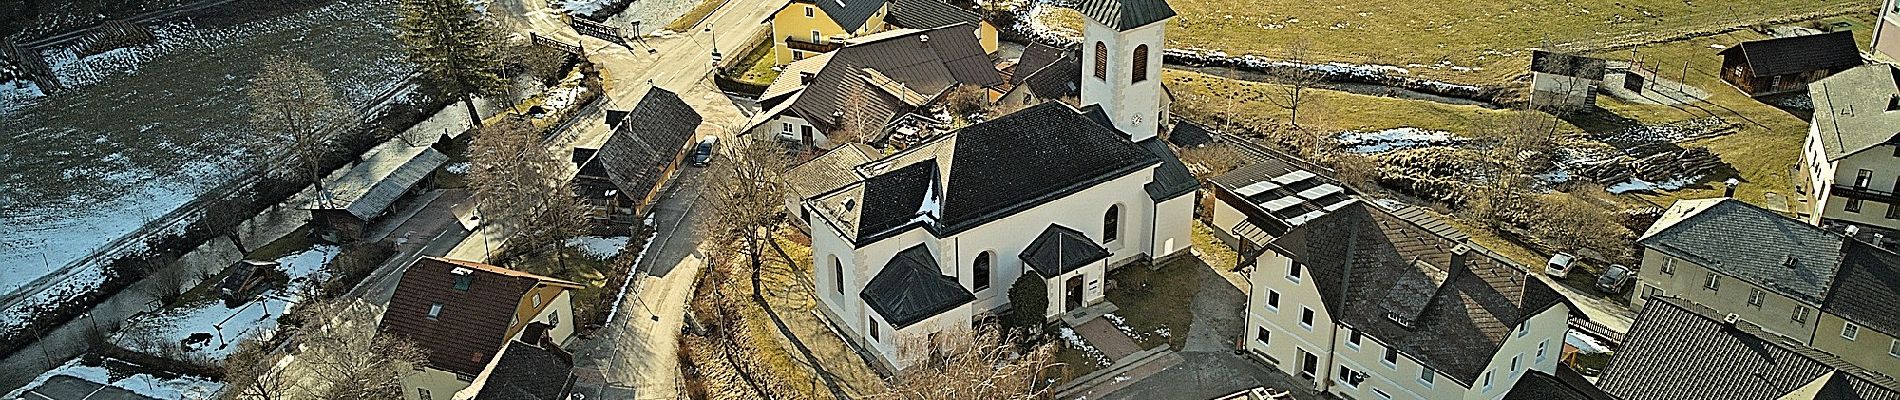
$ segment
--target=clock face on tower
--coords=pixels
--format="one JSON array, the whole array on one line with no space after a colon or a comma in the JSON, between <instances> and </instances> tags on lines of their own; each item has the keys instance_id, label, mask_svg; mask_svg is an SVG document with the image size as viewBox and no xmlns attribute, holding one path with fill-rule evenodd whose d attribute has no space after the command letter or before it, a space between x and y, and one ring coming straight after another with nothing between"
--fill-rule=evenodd
<instances>
[{"instance_id":1,"label":"clock face on tower","mask_svg":"<svg viewBox=\"0 0 1900 400\"><path fill-rule=\"evenodd\" d=\"M1143 119L1141 115L1136 115L1132 117L1131 118L1131 122L1136 125L1137 125L1141 124Z\"/></svg>"}]
</instances>

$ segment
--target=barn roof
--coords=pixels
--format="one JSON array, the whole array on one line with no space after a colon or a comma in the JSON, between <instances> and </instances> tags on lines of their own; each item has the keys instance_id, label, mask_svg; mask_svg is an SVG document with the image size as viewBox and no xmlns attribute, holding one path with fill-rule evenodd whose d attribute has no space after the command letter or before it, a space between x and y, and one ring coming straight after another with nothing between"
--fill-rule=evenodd
<instances>
[{"instance_id":1,"label":"barn roof","mask_svg":"<svg viewBox=\"0 0 1900 400\"><path fill-rule=\"evenodd\" d=\"M379 148L363 156L364 160L342 176L327 184L307 208L314 210L343 210L355 217L367 221L379 215L411 188L448 160L447 155L426 146L396 146Z\"/></svg>"},{"instance_id":2,"label":"barn roof","mask_svg":"<svg viewBox=\"0 0 1900 400\"><path fill-rule=\"evenodd\" d=\"M1838 70L1862 64L1862 57L1850 31L1839 31L1828 33L1787 37L1745 42L1719 52L1724 55L1740 54L1755 76L1762 77L1829 69Z\"/></svg>"}]
</instances>

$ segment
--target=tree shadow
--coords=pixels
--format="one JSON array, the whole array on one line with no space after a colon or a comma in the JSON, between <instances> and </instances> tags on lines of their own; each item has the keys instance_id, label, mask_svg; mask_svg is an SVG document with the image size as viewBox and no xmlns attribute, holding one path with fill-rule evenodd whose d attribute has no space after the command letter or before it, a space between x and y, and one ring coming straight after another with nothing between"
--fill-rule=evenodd
<instances>
[{"instance_id":1,"label":"tree shadow","mask_svg":"<svg viewBox=\"0 0 1900 400\"><path fill-rule=\"evenodd\" d=\"M827 369L821 364L819 359L809 347L790 328L777 311L771 302L761 296L754 296L780 334L787 339L804 359L804 363L811 367L835 398L844 399L852 398L838 382L838 376Z\"/></svg>"},{"instance_id":2,"label":"tree shadow","mask_svg":"<svg viewBox=\"0 0 1900 400\"><path fill-rule=\"evenodd\" d=\"M1601 135L1616 132L1643 124L1638 120L1620 115L1593 104L1586 108L1556 115L1561 119L1593 135Z\"/></svg>"}]
</instances>

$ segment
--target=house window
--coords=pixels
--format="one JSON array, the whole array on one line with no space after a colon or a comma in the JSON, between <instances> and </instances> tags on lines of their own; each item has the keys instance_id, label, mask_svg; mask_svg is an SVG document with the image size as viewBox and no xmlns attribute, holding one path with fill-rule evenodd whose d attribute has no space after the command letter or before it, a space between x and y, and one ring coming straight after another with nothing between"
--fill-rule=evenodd
<instances>
[{"instance_id":1,"label":"house window","mask_svg":"<svg viewBox=\"0 0 1900 400\"><path fill-rule=\"evenodd\" d=\"M1861 211L1863 203L1862 199L1856 198L1850 198L1844 205L1844 211L1854 213L1858 213Z\"/></svg>"},{"instance_id":2,"label":"house window","mask_svg":"<svg viewBox=\"0 0 1900 400\"><path fill-rule=\"evenodd\" d=\"M433 400L432 393L428 389L424 388L417 388L417 392L419 400Z\"/></svg>"},{"instance_id":3,"label":"house window","mask_svg":"<svg viewBox=\"0 0 1900 400\"><path fill-rule=\"evenodd\" d=\"M869 336L874 342L879 341L879 325L875 318L867 317L867 328Z\"/></svg>"},{"instance_id":4,"label":"house window","mask_svg":"<svg viewBox=\"0 0 1900 400\"><path fill-rule=\"evenodd\" d=\"M531 298L531 307L539 308L542 304L542 297L540 293L534 293Z\"/></svg>"},{"instance_id":5,"label":"house window","mask_svg":"<svg viewBox=\"0 0 1900 400\"><path fill-rule=\"evenodd\" d=\"M1900 204L1891 203L1887 204L1887 209L1885 217L1888 219L1900 219ZM1900 182L1896 182L1896 190L1900 192Z\"/></svg>"},{"instance_id":6,"label":"house window","mask_svg":"<svg viewBox=\"0 0 1900 400\"><path fill-rule=\"evenodd\" d=\"M839 293L844 293L845 282L844 273L841 264L836 256L828 256L834 273L834 288Z\"/></svg>"},{"instance_id":7,"label":"house window","mask_svg":"<svg viewBox=\"0 0 1900 400\"><path fill-rule=\"evenodd\" d=\"M1388 346L1384 351L1382 361L1384 364L1390 368L1396 368L1396 363L1398 356L1396 349Z\"/></svg>"},{"instance_id":8,"label":"house window","mask_svg":"<svg viewBox=\"0 0 1900 400\"><path fill-rule=\"evenodd\" d=\"M1758 309L1762 307L1763 300L1766 294L1761 290L1757 288L1751 288L1750 294L1747 300L1747 304Z\"/></svg>"},{"instance_id":9,"label":"house window","mask_svg":"<svg viewBox=\"0 0 1900 400\"><path fill-rule=\"evenodd\" d=\"M1873 171L1865 169L1858 169L1856 178L1854 182L1853 187L1857 189L1865 189L1870 185Z\"/></svg>"},{"instance_id":10,"label":"house window","mask_svg":"<svg viewBox=\"0 0 1900 400\"><path fill-rule=\"evenodd\" d=\"M1133 71L1131 83L1138 83L1147 80L1148 76L1148 70L1149 47L1145 44L1137 46L1132 55L1132 66Z\"/></svg>"},{"instance_id":11,"label":"house window","mask_svg":"<svg viewBox=\"0 0 1900 400\"><path fill-rule=\"evenodd\" d=\"M991 253L986 251L978 254L973 266L974 271L973 276L975 291L981 291L990 288L991 262Z\"/></svg>"},{"instance_id":12,"label":"house window","mask_svg":"<svg viewBox=\"0 0 1900 400\"><path fill-rule=\"evenodd\" d=\"M1344 365L1340 365L1338 369L1338 380L1345 386L1351 388L1357 388L1358 383L1362 381L1353 379L1355 374L1350 368Z\"/></svg>"},{"instance_id":13,"label":"house window","mask_svg":"<svg viewBox=\"0 0 1900 400\"><path fill-rule=\"evenodd\" d=\"M1113 205L1106 210L1103 219L1103 243L1110 243L1116 241L1118 237L1119 225L1119 205Z\"/></svg>"},{"instance_id":14,"label":"house window","mask_svg":"<svg viewBox=\"0 0 1900 400\"><path fill-rule=\"evenodd\" d=\"M472 283L472 275L459 275L455 277L453 284L453 289L459 291L465 292L471 289L470 288Z\"/></svg>"},{"instance_id":15,"label":"house window","mask_svg":"<svg viewBox=\"0 0 1900 400\"><path fill-rule=\"evenodd\" d=\"M1257 328L1256 336L1255 340L1261 344L1266 345L1270 344L1270 340L1271 332L1263 326Z\"/></svg>"},{"instance_id":16,"label":"house window","mask_svg":"<svg viewBox=\"0 0 1900 400\"><path fill-rule=\"evenodd\" d=\"M1705 280L1704 288L1710 290L1715 290L1719 291L1720 280L1718 275L1713 272L1709 272Z\"/></svg>"},{"instance_id":17,"label":"house window","mask_svg":"<svg viewBox=\"0 0 1900 400\"><path fill-rule=\"evenodd\" d=\"M1431 369L1422 365L1421 366L1421 370L1417 381L1426 388L1430 388L1434 386L1435 382L1435 372Z\"/></svg>"},{"instance_id":18,"label":"house window","mask_svg":"<svg viewBox=\"0 0 1900 400\"><path fill-rule=\"evenodd\" d=\"M810 41L813 43L822 43L822 37L821 33L817 30L811 30L810 33Z\"/></svg>"},{"instance_id":19,"label":"house window","mask_svg":"<svg viewBox=\"0 0 1900 400\"><path fill-rule=\"evenodd\" d=\"M455 377L458 381L467 382L472 382L476 376L473 375L460 373L456 373Z\"/></svg>"},{"instance_id":20,"label":"house window","mask_svg":"<svg viewBox=\"0 0 1900 400\"><path fill-rule=\"evenodd\" d=\"M1543 363L1547 358L1547 352L1549 344L1549 339L1540 342L1538 346L1537 352L1535 354L1535 358L1538 363Z\"/></svg>"},{"instance_id":21,"label":"house window","mask_svg":"<svg viewBox=\"0 0 1900 400\"><path fill-rule=\"evenodd\" d=\"M1673 275L1675 271L1675 258L1665 258L1664 262L1661 269L1662 273L1670 275Z\"/></svg>"},{"instance_id":22,"label":"house window","mask_svg":"<svg viewBox=\"0 0 1900 400\"><path fill-rule=\"evenodd\" d=\"M1298 284L1301 280L1303 275L1302 270L1302 266L1297 261L1290 264L1286 277L1290 281Z\"/></svg>"},{"instance_id":23,"label":"house window","mask_svg":"<svg viewBox=\"0 0 1900 400\"><path fill-rule=\"evenodd\" d=\"M1808 310L1804 307L1800 306L1795 306L1792 313L1791 317L1791 321L1800 323L1804 323L1808 314Z\"/></svg>"},{"instance_id":24,"label":"house window","mask_svg":"<svg viewBox=\"0 0 1900 400\"><path fill-rule=\"evenodd\" d=\"M1890 342L1889 355L1895 357L1900 357L1900 339L1895 339Z\"/></svg>"},{"instance_id":25,"label":"house window","mask_svg":"<svg viewBox=\"0 0 1900 400\"><path fill-rule=\"evenodd\" d=\"M1660 294L1661 290L1651 285L1643 284L1642 299L1647 300Z\"/></svg>"},{"instance_id":26,"label":"house window","mask_svg":"<svg viewBox=\"0 0 1900 400\"><path fill-rule=\"evenodd\" d=\"M1352 329L1348 338L1348 346L1356 350L1361 347L1362 337L1363 336L1362 332L1356 329Z\"/></svg>"},{"instance_id":27,"label":"house window","mask_svg":"<svg viewBox=\"0 0 1900 400\"><path fill-rule=\"evenodd\" d=\"M1522 354L1520 353L1512 357L1510 364L1510 372L1514 378L1520 371L1521 365L1521 358Z\"/></svg>"},{"instance_id":28,"label":"house window","mask_svg":"<svg viewBox=\"0 0 1900 400\"><path fill-rule=\"evenodd\" d=\"M1528 321L1525 323L1521 324L1517 327L1516 332L1516 337L1522 337L1526 335L1527 331Z\"/></svg>"},{"instance_id":29,"label":"house window","mask_svg":"<svg viewBox=\"0 0 1900 400\"><path fill-rule=\"evenodd\" d=\"M1482 386L1483 390L1487 392L1493 389L1492 378L1492 371L1486 371L1482 377Z\"/></svg>"},{"instance_id":30,"label":"house window","mask_svg":"<svg viewBox=\"0 0 1900 400\"><path fill-rule=\"evenodd\" d=\"M443 308L443 305L440 303L432 303L429 308L427 314L427 318L433 320L438 319Z\"/></svg>"},{"instance_id":31,"label":"house window","mask_svg":"<svg viewBox=\"0 0 1900 400\"><path fill-rule=\"evenodd\" d=\"M815 16L814 8L810 6L804 8L805 17L810 18Z\"/></svg>"},{"instance_id":32,"label":"house window","mask_svg":"<svg viewBox=\"0 0 1900 400\"><path fill-rule=\"evenodd\" d=\"M791 123L781 123L781 133L790 133L793 131Z\"/></svg>"},{"instance_id":33,"label":"house window","mask_svg":"<svg viewBox=\"0 0 1900 400\"><path fill-rule=\"evenodd\" d=\"M560 316L557 310L550 312L549 317L549 324L557 326L560 324Z\"/></svg>"},{"instance_id":34,"label":"house window","mask_svg":"<svg viewBox=\"0 0 1900 400\"><path fill-rule=\"evenodd\" d=\"M1267 299L1266 306L1270 311L1275 312L1279 311L1280 295L1277 291L1270 290Z\"/></svg>"},{"instance_id":35,"label":"house window","mask_svg":"<svg viewBox=\"0 0 1900 400\"><path fill-rule=\"evenodd\" d=\"M1094 76L1099 79L1106 79L1107 73L1106 62L1107 64L1107 48L1103 42L1098 41L1095 45L1094 50Z\"/></svg>"},{"instance_id":36,"label":"house window","mask_svg":"<svg viewBox=\"0 0 1900 400\"><path fill-rule=\"evenodd\" d=\"M1850 341L1856 340L1858 333L1858 326L1850 322L1845 322L1841 334L1842 337Z\"/></svg>"},{"instance_id":37,"label":"house window","mask_svg":"<svg viewBox=\"0 0 1900 400\"><path fill-rule=\"evenodd\" d=\"M1302 312L1300 321L1300 325L1307 330L1312 331L1314 319L1315 314L1313 310L1302 306Z\"/></svg>"}]
</instances>

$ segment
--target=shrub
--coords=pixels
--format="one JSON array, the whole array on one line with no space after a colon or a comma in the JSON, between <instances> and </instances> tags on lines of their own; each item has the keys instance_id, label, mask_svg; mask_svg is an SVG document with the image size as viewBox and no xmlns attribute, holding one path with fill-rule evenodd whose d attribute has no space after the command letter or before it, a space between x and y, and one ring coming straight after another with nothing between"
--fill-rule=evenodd
<instances>
[{"instance_id":1,"label":"shrub","mask_svg":"<svg viewBox=\"0 0 1900 400\"><path fill-rule=\"evenodd\" d=\"M1046 284L1040 275L1031 270L1024 273L1013 283L1008 292L1008 296L1011 304L1011 310L1004 316L1003 321L1004 326L1013 331L1027 332L1031 334L1040 333L1045 321L1044 311L1047 310L1048 304Z\"/></svg>"}]
</instances>

